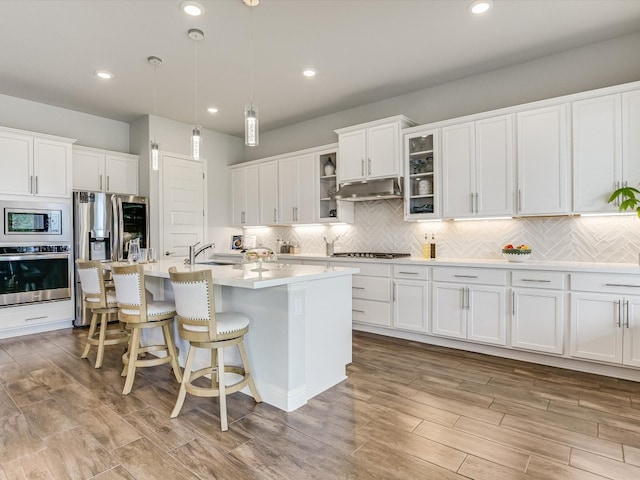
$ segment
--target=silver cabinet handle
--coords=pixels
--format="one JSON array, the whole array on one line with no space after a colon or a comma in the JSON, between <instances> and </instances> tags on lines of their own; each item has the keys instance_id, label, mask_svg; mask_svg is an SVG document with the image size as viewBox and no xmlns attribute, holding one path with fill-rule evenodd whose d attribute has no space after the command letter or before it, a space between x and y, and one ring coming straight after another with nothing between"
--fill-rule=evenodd
<instances>
[{"instance_id":1,"label":"silver cabinet handle","mask_svg":"<svg viewBox=\"0 0 640 480\"><path fill-rule=\"evenodd\" d=\"M420 274L417 272L411 272L403 271L399 271L398 274L416 275Z\"/></svg>"},{"instance_id":2,"label":"silver cabinet handle","mask_svg":"<svg viewBox=\"0 0 640 480\"><path fill-rule=\"evenodd\" d=\"M364 163L364 159L361 159L361 176L365 177Z\"/></svg>"},{"instance_id":3,"label":"silver cabinet handle","mask_svg":"<svg viewBox=\"0 0 640 480\"><path fill-rule=\"evenodd\" d=\"M48 316L44 315L46 316L41 316L26 318L25 320L26 322L33 321L42 320L48 318Z\"/></svg>"},{"instance_id":4,"label":"silver cabinet handle","mask_svg":"<svg viewBox=\"0 0 640 480\"><path fill-rule=\"evenodd\" d=\"M517 206L516 210L519 214L521 211L521 189L518 189L517 192Z\"/></svg>"},{"instance_id":5,"label":"silver cabinet handle","mask_svg":"<svg viewBox=\"0 0 640 480\"><path fill-rule=\"evenodd\" d=\"M471 213L474 213L474 194L472 193L470 193L470 207Z\"/></svg>"},{"instance_id":6,"label":"silver cabinet handle","mask_svg":"<svg viewBox=\"0 0 640 480\"><path fill-rule=\"evenodd\" d=\"M471 305L470 304L470 291L469 287L466 287L467 297L467 310L470 310Z\"/></svg>"},{"instance_id":7,"label":"silver cabinet handle","mask_svg":"<svg viewBox=\"0 0 640 480\"><path fill-rule=\"evenodd\" d=\"M516 292L512 291L512 315L515 316L516 314L516 306L515 297L515 293Z\"/></svg>"},{"instance_id":8,"label":"silver cabinet handle","mask_svg":"<svg viewBox=\"0 0 640 480\"><path fill-rule=\"evenodd\" d=\"M274 208L273 213L273 221L276 222L277 222L277 209Z\"/></svg>"},{"instance_id":9,"label":"silver cabinet handle","mask_svg":"<svg viewBox=\"0 0 640 480\"><path fill-rule=\"evenodd\" d=\"M368 175L371 175L372 169L372 162L370 158L368 158Z\"/></svg>"},{"instance_id":10,"label":"silver cabinet handle","mask_svg":"<svg viewBox=\"0 0 640 480\"><path fill-rule=\"evenodd\" d=\"M476 192L475 195L475 213L479 213L479 193Z\"/></svg>"},{"instance_id":11,"label":"silver cabinet handle","mask_svg":"<svg viewBox=\"0 0 640 480\"><path fill-rule=\"evenodd\" d=\"M33 190L33 175L30 176L29 185L29 192L30 194L34 193Z\"/></svg>"},{"instance_id":12,"label":"silver cabinet handle","mask_svg":"<svg viewBox=\"0 0 640 480\"><path fill-rule=\"evenodd\" d=\"M623 287L636 288L640 288L640 285L625 284L609 283L604 284L607 286L616 287Z\"/></svg>"},{"instance_id":13,"label":"silver cabinet handle","mask_svg":"<svg viewBox=\"0 0 640 480\"><path fill-rule=\"evenodd\" d=\"M365 290L365 287L352 286L352 289Z\"/></svg>"},{"instance_id":14,"label":"silver cabinet handle","mask_svg":"<svg viewBox=\"0 0 640 480\"><path fill-rule=\"evenodd\" d=\"M241 224L244 224L246 220L246 213L247 212L243 211L241 213Z\"/></svg>"},{"instance_id":15,"label":"silver cabinet handle","mask_svg":"<svg viewBox=\"0 0 640 480\"><path fill-rule=\"evenodd\" d=\"M103 188L103 176L101 173L99 176L99 190L102 190Z\"/></svg>"},{"instance_id":16,"label":"silver cabinet handle","mask_svg":"<svg viewBox=\"0 0 640 480\"><path fill-rule=\"evenodd\" d=\"M38 191L38 177L36 174L35 179L35 189L34 193L36 194L40 193Z\"/></svg>"},{"instance_id":17,"label":"silver cabinet handle","mask_svg":"<svg viewBox=\"0 0 640 480\"><path fill-rule=\"evenodd\" d=\"M628 330L630 326L629 307L629 300L627 300L623 303L625 303L625 315L626 317L625 326Z\"/></svg>"},{"instance_id":18,"label":"silver cabinet handle","mask_svg":"<svg viewBox=\"0 0 640 480\"><path fill-rule=\"evenodd\" d=\"M621 324L622 310L621 300L619 300L616 302L618 306L618 319L617 326L621 328Z\"/></svg>"},{"instance_id":19,"label":"silver cabinet handle","mask_svg":"<svg viewBox=\"0 0 640 480\"><path fill-rule=\"evenodd\" d=\"M551 280L537 279L528 279L524 278L520 280L523 282L527 282L544 283L551 283Z\"/></svg>"},{"instance_id":20,"label":"silver cabinet handle","mask_svg":"<svg viewBox=\"0 0 640 480\"><path fill-rule=\"evenodd\" d=\"M364 314L366 312L362 310L360 310L352 309L352 312L360 313Z\"/></svg>"},{"instance_id":21,"label":"silver cabinet handle","mask_svg":"<svg viewBox=\"0 0 640 480\"><path fill-rule=\"evenodd\" d=\"M466 287L462 287L461 290L462 294L461 295L461 309L464 310L466 309L465 302L465 293Z\"/></svg>"},{"instance_id":22,"label":"silver cabinet handle","mask_svg":"<svg viewBox=\"0 0 640 480\"><path fill-rule=\"evenodd\" d=\"M478 276L474 275L459 275L457 274L453 276L457 278L478 278Z\"/></svg>"},{"instance_id":23,"label":"silver cabinet handle","mask_svg":"<svg viewBox=\"0 0 640 480\"><path fill-rule=\"evenodd\" d=\"M107 175L106 178L106 190L109 191L110 178L111 177Z\"/></svg>"}]
</instances>

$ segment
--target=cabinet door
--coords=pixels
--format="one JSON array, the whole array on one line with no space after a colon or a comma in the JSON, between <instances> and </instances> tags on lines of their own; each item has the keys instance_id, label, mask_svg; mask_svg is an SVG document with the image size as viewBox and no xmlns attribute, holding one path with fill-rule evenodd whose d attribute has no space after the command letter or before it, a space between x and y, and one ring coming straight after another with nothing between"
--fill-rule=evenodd
<instances>
[{"instance_id":1,"label":"cabinet door","mask_svg":"<svg viewBox=\"0 0 640 480\"><path fill-rule=\"evenodd\" d=\"M517 150L518 182L518 213L526 215L541 214L561 214L569 212L568 195L569 188L568 173L567 118L565 105L550 107L521 112L517 116L518 146Z\"/></svg>"},{"instance_id":2,"label":"cabinet door","mask_svg":"<svg viewBox=\"0 0 640 480\"><path fill-rule=\"evenodd\" d=\"M103 176L105 155L103 153L88 151L74 149L72 155L72 187L74 190L91 191L103 191L104 187L104 180Z\"/></svg>"},{"instance_id":3,"label":"cabinet door","mask_svg":"<svg viewBox=\"0 0 640 480\"><path fill-rule=\"evenodd\" d=\"M0 179L0 194L17 194L28 195L32 193L32 184L31 180L33 163L33 140L31 136L8 133L0 133Z\"/></svg>"},{"instance_id":4,"label":"cabinet door","mask_svg":"<svg viewBox=\"0 0 640 480\"><path fill-rule=\"evenodd\" d=\"M298 192L298 157L292 157L284 159L278 161L279 207L279 211L280 223L290 224L296 221L297 196Z\"/></svg>"},{"instance_id":5,"label":"cabinet door","mask_svg":"<svg viewBox=\"0 0 640 480\"><path fill-rule=\"evenodd\" d=\"M261 164L258 166L259 188L259 223L263 225L274 224L278 223L278 165L276 161Z\"/></svg>"},{"instance_id":6,"label":"cabinet door","mask_svg":"<svg viewBox=\"0 0 640 480\"><path fill-rule=\"evenodd\" d=\"M640 367L640 296L630 296L624 298L624 317L625 321L623 327L624 331L623 364L632 366Z\"/></svg>"},{"instance_id":7,"label":"cabinet door","mask_svg":"<svg viewBox=\"0 0 640 480\"><path fill-rule=\"evenodd\" d=\"M475 169L476 199L475 197L476 214L486 216L509 215L513 214L514 182L513 126L512 115L505 115L476 122L475 127L476 138Z\"/></svg>"},{"instance_id":8,"label":"cabinet door","mask_svg":"<svg viewBox=\"0 0 640 480\"><path fill-rule=\"evenodd\" d=\"M574 194L573 210L577 212L596 212L617 211L616 205L607 203L612 191L621 186L622 176L621 98L619 94L602 97L572 103Z\"/></svg>"},{"instance_id":9,"label":"cabinet door","mask_svg":"<svg viewBox=\"0 0 640 480\"><path fill-rule=\"evenodd\" d=\"M432 301L433 303L432 326L432 334L437 335L451 337L462 339L466 339L467 335L467 330L466 311L463 307L465 292L464 286L457 284L433 283Z\"/></svg>"},{"instance_id":10,"label":"cabinet door","mask_svg":"<svg viewBox=\"0 0 640 480\"><path fill-rule=\"evenodd\" d=\"M571 327L570 356L612 363L621 363L623 358L622 351L622 297L618 295L587 293L571 293Z\"/></svg>"},{"instance_id":11,"label":"cabinet door","mask_svg":"<svg viewBox=\"0 0 640 480\"><path fill-rule=\"evenodd\" d=\"M389 124L372 127L367 130L367 164L365 167L366 173L368 178L379 178L397 176L402 176L402 172L400 158L400 141L399 126L397 123Z\"/></svg>"},{"instance_id":12,"label":"cabinet door","mask_svg":"<svg viewBox=\"0 0 640 480\"><path fill-rule=\"evenodd\" d=\"M442 128L442 163L443 179L442 184L443 216L448 218L459 217L467 217L473 215L474 209L475 180L475 127L473 122Z\"/></svg>"},{"instance_id":13,"label":"cabinet door","mask_svg":"<svg viewBox=\"0 0 640 480\"><path fill-rule=\"evenodd\" d=\"M360 180L364 179L366 174L365 167L366 133L364 129L356 131L344 133L339 135L339 154L340 160L337 166L337 179L338 183L355 180Z\"/></svg>"},{"instance_id":14,"label":"cabinet door","mask_svg":"<svg viewBox=\"0 0 640 480\"><path fill-rule=\"evenodd\" d=\"M258 215L259 211L259 184L258 167L257 166L251 166L246 168L246 204L245 225L258 225L259 223Z\"/></svg>"},{"instance_id":15,"label":"cabinet door","mask_svg":"<svg viewBox=\"0 0 640 480\"><path fill-rule=\"evenodd\" d=\"M640 90L622 94L622 125L623 151L622 155L623 161L623 182L629 186L633 186L637 188L640 183Z\"/></svg>"},{"instance_id":16,"label":"cabinet door","mask_svg":"<svg viewBox=\"0 0 640 480\"><path fill-rule=\"evenodd\" d=\"M231 218L231 224L237 226L243 224L245 219L246 203L246 173L245 169L240 168L231 170L231 183L232 195Z\"/></svg>"},{"instance_id":17,"label":"cabinet door","mask_svg":"<svg viewBox=\"0 0 640 480\"><path fill-rule=\"evenodd\" d=\"M480 342L499 345L506 345L506 288L483 286L468 287L468 297L467 304L468 312L467 339Z\"/></svg>"},{"instance_id":18,"label":"cabinet door","mask_svg":"<svg viewBox=\"0 0 640 480\"><path fill-rule=\"evenodd\" d=\"M313 154L308 154L298 158L297 168L298 174L298 178L296 184L297 188L296 201L296 222L301 223L313 223L316 219L316 203L318 184L315 158Z\"/></svg>"},{"instance_id":19,"label":"cabinet door","mask_svg":"<svg viewBox=\"0 0 640 480\"><path fill-rule=\"evenodd\" d=\"M35 180L34 193L39 196L56 197L68 198L71 193L71 174L72 158L71 151L72 145L69 143L35 138L34 141L34 176Z\"/></svg>"},{"instance_id":20,"label":"cabinet door","mask_svg":"<svg viewBox=\"0 0 640 480\"><path fill-rule=\"evenodd\" d=\"M538 352L563 354L564 302L564 293L557 291L538 289L512 289L512 298L511 346L515 348L521 348Z\"/></svg>"},{"instance_id":21,"label":"cabinet door","mask_svg":"<svg viewBox=\"0 0 640 480\"><path fill-rule=\"evenodd\" d=\"M428 332L428 282L404 280L394 280L394 327L419 332Z\"/></svg>"},{"instance_id":22,"label":"cabinet door","mask_svg":"<svg viewBox=\"0 0 640 480\"><path fill-rule=\"evenodd\" d=\"M104 187L105 191L113 193L128 194L137 195L138 191L138 159L134 157L111 154L106 154L105 163L105 182Z\"/></svg>"}]
</instances>

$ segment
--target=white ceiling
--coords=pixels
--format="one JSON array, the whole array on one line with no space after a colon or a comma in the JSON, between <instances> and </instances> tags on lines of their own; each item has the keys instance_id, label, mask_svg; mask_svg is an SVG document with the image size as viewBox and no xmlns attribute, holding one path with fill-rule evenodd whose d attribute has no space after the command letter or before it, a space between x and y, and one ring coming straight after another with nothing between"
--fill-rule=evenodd
<instances>
[{"instance_id":1,"label":"white ceiling","mask_svg":"<svg viewBox=\"0 0 640 480\"><path fill-rule=\"evenodd\" d=\"M253 11L254 102L259 106L261 127L264 131L456 79L640 30L640 0L494 0L494 8L482 16L473 16L466 10L471 0L263 0ZM207 10L201 18L188 17L179 8L180 0L0 0L0 93L128 122L153 112L153 68L146 61L151 54L164 59L156 74L157 115L190 124L194 122L194 42L187 37L188 28L200 28L206 36L198 45L198 122L206 128L235 135L242 135L244 105L249 101L249 55L250 9L240 0L200 0ZM116 75L111 81L98 80L92 73L97 69L107 69ZM315 79L304 79L300 70L311 65L320 72ZM217 105L219 113L210 115L205 107Z\"/></svg>"}]
</instances>

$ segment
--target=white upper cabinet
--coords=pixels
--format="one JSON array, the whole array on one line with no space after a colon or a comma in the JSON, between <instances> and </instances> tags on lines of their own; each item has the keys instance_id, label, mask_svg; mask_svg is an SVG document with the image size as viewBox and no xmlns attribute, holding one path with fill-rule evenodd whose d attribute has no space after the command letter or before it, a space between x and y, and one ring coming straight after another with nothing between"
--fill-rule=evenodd
<instances>
[{"instance_id":1,"label":"white upper cabinet","mask_svg":"<svg viewBox=\"0 0 640 480\"><path fill-rule=\"evenodd\" d=\"M305 223L314 223L316 216L316 196L317 183L315 155L311 153L278 160L279 202L280 223L290 224Z\"/></svg>"},{"instance_id":2,"label":"white upper cabinet","mask_svg":"<svg viewBox=\"0 0 640 480\"><path fill-rule=\"evenodd\" d=\"M336 130L339 136L339 150L340 162L337 167L337 179L338 183L399 176L403 175L401 148L401 129L414 124L407 117L397 116L377 121Z\"/></svg>"},{"instance_id":3,"label":"white upper cabinet","mask_svg":"<svg viewBox=\"0 0 640 480\"><path fill-rule=\"evenodd\" d=\"M259 199L258 165L252 165L245 167L231 169L232 203L231 214L231 224L237 226L243 226L258 225Z\"/></svg>"},{"instance_id":4,"label":"white upper cabinet","mask_svg":"<svg viewBox=\"0 0 640 480\"><path fill-rule=\"evenodd\" d=\"M612 191L622 186L632 186L637 187L640 182L640 91L610 95L572 102L573 124L574 194L574 211L581 213L586 212L601 212L618 211L618 202L609 204L608 199Z\"/></svg>"},{"instance_id":5,"label":"white upper cabinet","mask_svg":"<svg viewBox=\"0 0 640 480\"><path fill-rule=\"evenodd\" d=\"M509 215L513 214L513 123L511 114L442 128L443 216L447 218Z\"/></svg>"},{"instance_id":6,"label":"white upper cabinet","mask_svg":"<svg viewBox=\"0 0 640 480\"><path fill-rule=\"evenodd\" d=\"M71 151L73 140L33 135L11 129L2 129L0 133L0 168L2 172L0 176L0 194L30 195L35 196L69 198L71 193Z\"/></svg>"},{"instance_id":7,"label":"white upper cabinet","mask_svg":"<svg viewBox=\"0 0 640 480\"><path fill-rule=\"evenodd\" d=\"M566 214L570 212L569 199L570 184L569 179L569 159L567 133L567 104L522 111L517 114L517 154L518 184L516 212L521 215L545 215Z\"/></svg>"},{"instance_id":8,"label":"white upper cabinet","mask_svg":"<svg viewBox=\"0 0 640 480\"><path fill-rule=\"evenodd\" d=\"M278 161L272 161L263 163L258 165L258 173L259 195L258 204L259 212L258 219L260 225L278 224L278 213Z\"/></svg>"},{"instance_id":9,"label":"white upper cabinet","mask_svg":"<svg viewBox=\"0 0 640 480\"><path fill-rule=\"evenodd\" d=\"M138 195L138 156L129 154L109 151L87 147L75 146L73 150L73 190L99 191L113 193Z\"/></svg>"}]
</instances>

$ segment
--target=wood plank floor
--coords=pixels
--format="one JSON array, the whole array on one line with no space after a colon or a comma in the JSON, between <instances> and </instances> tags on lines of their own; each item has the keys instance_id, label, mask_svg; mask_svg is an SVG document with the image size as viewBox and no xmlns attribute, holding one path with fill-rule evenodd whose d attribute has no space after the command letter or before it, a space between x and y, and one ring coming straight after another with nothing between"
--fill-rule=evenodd
<instances>
[{"instance_id":1,"label":"wood plank floor","mask_svg":"<svg viewBox=\"0 0 640 480\"><path fill-rule=\"evenodd\" d=\"M178 388L168 365L140 370L131 395L121 396L123 380L120 376L120 346L108 348L103 368L94 370L95 352L88 361L79 359L87 330L70 330L0 340L0 480L9 479L358 479L479 479L502 480L537 479L640 479L640 384L631 382L354 332L354 362L348 369L349 378L290 415L238 393L228 399L230 431L220 432L217 400L188 396L180 417L169 419Z\"/></svg>"}]
</instances>

